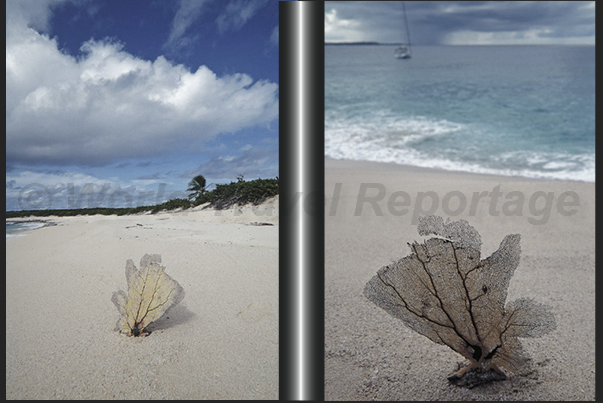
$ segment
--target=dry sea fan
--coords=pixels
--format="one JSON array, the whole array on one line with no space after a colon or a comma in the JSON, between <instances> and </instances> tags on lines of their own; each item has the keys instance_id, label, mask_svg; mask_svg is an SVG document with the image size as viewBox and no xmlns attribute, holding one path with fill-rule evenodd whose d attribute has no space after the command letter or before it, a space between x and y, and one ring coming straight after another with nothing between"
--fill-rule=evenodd
<instances>
[{"instance_id":1,"label":"dry sea fan","mask_svg":"<svg viewBox=\"0 0 603 403\"><path fill-rule=\"evenodd\" d=\"M140 271L136 268L132 260L127 261L125 270L128 286L128 295L122 291L114 292L111 300L116 306L121 316L116 325L116 330L129 336L145 336L151 333L146 328L150 323L160 318L167 310L181 301L184 297L184 290L175 280L165 273L165 268L159 265L162 256L155 254L151 255L145 254L140 261Z\"/></svg>"},{"instance_id":2,"label":"dry sea fan","mask_svg":"<svg viewBox=\"0 0 603 403\"><path fill-rule=\"evenodd\" d=\"M434 234L440 237L428 239L424 244L412 243L411 254L381 269L365 286L364 295L370 300L393 316L402 320L406 326L439 344L445 344L469 360L469 364L448 378L451 383L470 388L489 381L506 379L506 373L516 373L528 360L517 337L539 337L555 329L555 319L549 307L526 298L520 298L505 305L509 283L520 260L520 234L506 235L497 251L484 260L480 260L481 238L478 232L464 220L445 223L441 217L429 216L420 218L418 229L420 235Z\"/></svg>"}]
</instances>

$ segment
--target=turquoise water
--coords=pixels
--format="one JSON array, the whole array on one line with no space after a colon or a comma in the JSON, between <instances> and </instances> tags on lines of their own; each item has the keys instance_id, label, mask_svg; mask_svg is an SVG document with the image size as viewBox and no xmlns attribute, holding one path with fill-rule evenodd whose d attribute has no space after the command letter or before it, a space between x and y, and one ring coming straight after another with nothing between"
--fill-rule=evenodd
<instances>
[{"instance_id":1,"label":"turquoise water","mask_svg":"<svg viewBox=\"0 0 603 403\"><path fill-rule=\"evenodd\" d=\"M595 48L586 46L491 46L413 47L413 59L402 60L394 59L394 46L325 46L325 152L327 157L387 162L460 171L541 178L575 180L595 182Z\"/></svg>"},{"instance_id":2,"label":"turquoise water","mask_svg":"<svg viewBox=\"0 0 603 403\"><path fill-rule=\"evenodd\" d=\"M31 220L33 221L22 222L6 221L6 237L7 239L16 237L21 236L23 231L27 231L35 229L41 228L47 225L50 225L50 223L43 221L39 221Z\"/></svg>"}]
</instances>

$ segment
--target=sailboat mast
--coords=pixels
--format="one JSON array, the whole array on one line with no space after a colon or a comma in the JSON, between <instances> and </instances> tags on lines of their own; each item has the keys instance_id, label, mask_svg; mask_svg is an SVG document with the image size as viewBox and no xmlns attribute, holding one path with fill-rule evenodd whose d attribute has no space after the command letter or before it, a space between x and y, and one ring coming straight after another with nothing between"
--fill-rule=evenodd
<instances>
[{"instance_id":1,"label":"sailboat mast","mask_svg":"<svg viewBox=\"0 0 603 403\"><path fill-rule=\"evenodd\" d=\"M406 14L404 1L401 1L402 5L404 20L406 32L406 37L408 41L408 46L410 52L411 45L411 43L408 25Z\"/></svg>"},{"instance_id":2,"label":"sailboat mast","mask_svg":"<svg viewBox=\"0 0 603 403\"><path fill-rule=\"evenodd\" d=\"M407 42L403 42L395 49L394 54L395 58L400 59L407 59L411 58L411 47L409 29L406 14L404 2L402 2L402 7L405 27L406 37Z\"/></svg>"}]
</instances>

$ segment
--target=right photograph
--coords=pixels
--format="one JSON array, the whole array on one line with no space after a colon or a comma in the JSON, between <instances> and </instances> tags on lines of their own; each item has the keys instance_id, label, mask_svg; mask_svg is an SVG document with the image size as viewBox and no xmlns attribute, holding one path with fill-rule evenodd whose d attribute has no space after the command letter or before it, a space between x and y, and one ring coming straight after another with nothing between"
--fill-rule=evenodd
<instances>
[{"instance_id":1,"label":"right photograph","mask_svg":"<svg viewBox=\"0 0 603 403\"><path fill-rule=\"evenodd\" d=\"M325 400L595 400L595 1L559 2L325 1L325 39Z\"/></svg>"}]
</instances>

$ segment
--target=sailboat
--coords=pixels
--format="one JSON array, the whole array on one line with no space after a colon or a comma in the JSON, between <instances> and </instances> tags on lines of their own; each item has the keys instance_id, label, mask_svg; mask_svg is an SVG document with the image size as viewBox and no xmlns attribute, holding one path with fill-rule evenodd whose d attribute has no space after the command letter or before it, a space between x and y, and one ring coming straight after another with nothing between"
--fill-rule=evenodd
<instances>
[{"instance_id":1,"label":"sailboat","mask_svg":"<svg viewBox=\"0 0 603 403\"><path fill-rule=\"evenodd\" d=\"M406 15L405 7L403 2L401 2L403 11L404 22L407 42L401 43L399 47L396 48L394 54L395 58L400 59L409 59L411 56L411 46L409 30Z\"/></svg>"}]
</instances>

